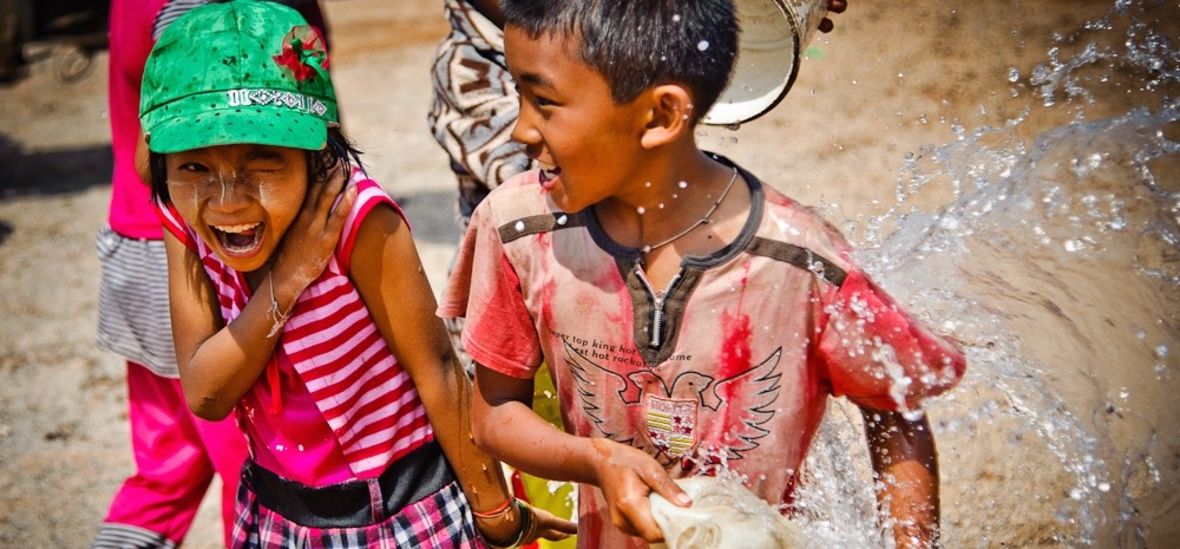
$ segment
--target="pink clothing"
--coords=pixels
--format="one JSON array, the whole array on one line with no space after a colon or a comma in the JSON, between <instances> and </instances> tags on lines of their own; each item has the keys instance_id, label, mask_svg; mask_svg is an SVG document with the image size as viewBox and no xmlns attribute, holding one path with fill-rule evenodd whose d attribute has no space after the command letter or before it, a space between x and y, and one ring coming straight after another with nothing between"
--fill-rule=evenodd
<instances>
[{"instance_id":1,"label":"pink clothing","mask_svg":"<svg viewBox=\"0 0 1180 549\"><path fill-rule=\"evenodd\" d=\"M286 478L310 486L319 486L343 482L357 478L351 469L334 433L317 407L313 398L285 355L278 352L267 367L268 374L277 368L278 376L277 384L265 379L259 381L243 397L238 407L239 425L252 443L252 459L261 466ZM276 385L281 398L281 409L276 410L270 405L274 402ZM358 478L373 478L378 475L378 471Z\"/></svg>"},{"instance_id":2,"label":"pink clothing","mask_svg":"<svg viewBox=\"0 0 1180 549\"><path fill-rule=\"evenodd\" d=\"M211 422L195 417L188 408L179 381L158 376L139 364L127 362L127 372L129 416L137 472L127 479L111 503L104 529L119 528L112 525L129 525L154 532L177 544L183 541L215 471L223 481L221 493L224 533L228 545L239 473L246 455L241 433L237 431L232 420Z\"/></svg>"},{"instance_id":3,"label":"pink clothing","mask_svg":"<svg viewBox=\"0 0 1180 549\"><path fill-rule=\"evenodd\" d=\"M393 461L433 439L433 432L411 377L400 367L349 277L349 260L356 235L366 214L383 204L402 212L378 184L357 171L350 183L358 188L357 196L346 222L335 254L322 275L305 290L293 308L281 334L280 347L255 386L241 401L238 411L258 463L283 477L315 487L344 480L375 478ZM243 274L228 268L186 224L171 204L159 211L165 227L199 257L219 298L222 318L227 324L237 317L249 302L251 291Z\"/></svg>"},{"instance_id":4,"label":"pink clothing","mask_svg":"<svg viewBox=\"0 0 1180 549\"><path fill-rule=\"evenodd\" d=\"M135 150L140 131L138 111L143 68L154 43L152 37L153 21L166 0L113 1L109 22L109 108L114 166L108 222L112 229L126 237L146 239L163 239L159 219L152 206L148 183L140 179L135 168Z\"/></svg>"},{"instance_id":5,"label":"pink clothing","mask_svg":"<svg viewBox=\"0 0 1180 549\"><path fill-rule=\"evenodd\" d=\"M828 395L846 395L859 405L888 410L917 407L923 399L951 388L962 376L966 361L956 349L924 330L852 264L845 239L813 213L741 171L751 190L750 216L740 235L727 247L707 257L685 257L681 271L666 288L652 288L642 271L641 252L613 242L589 210L570 215L557 210L543 193L534 170L498 187L475 212L439 314L466 317L464 339L467 351L481 365L516 378L530 378L544 360L552 370L566 430L578 436L605 437L643 449L663 464L674 477L712 473L723 467L745 476L749 487L770 503L789 503L800 466L823 415ZM584 487L579 493L579 547L647 547L613 528L599 490Z\"/></svg>"}]
</instances>

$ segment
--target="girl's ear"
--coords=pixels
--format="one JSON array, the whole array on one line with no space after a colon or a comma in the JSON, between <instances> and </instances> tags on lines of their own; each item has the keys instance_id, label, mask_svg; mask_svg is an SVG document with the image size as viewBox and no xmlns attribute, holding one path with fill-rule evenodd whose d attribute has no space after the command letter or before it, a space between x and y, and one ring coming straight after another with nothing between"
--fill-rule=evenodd
<instances>
[{"instance_id":1,"label":"girl's ear","mask_svg":"<svg viewBox=\"0 0 1180 549\"><path fill-rule=\"evenodd\" d=\"M695 119L690 92L684 87L677 84L656 85L647 92L650 100L647 121L640 141L644 148L651 149L676 141L687 134L691 134Z\"/></svg>"}]
</instances>

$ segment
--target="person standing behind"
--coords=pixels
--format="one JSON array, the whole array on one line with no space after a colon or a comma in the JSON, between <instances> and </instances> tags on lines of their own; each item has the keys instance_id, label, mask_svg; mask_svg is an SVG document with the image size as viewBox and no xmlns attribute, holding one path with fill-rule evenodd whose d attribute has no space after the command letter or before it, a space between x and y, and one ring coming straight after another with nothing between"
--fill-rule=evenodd
<instances>
[{"instance_id":1,"label":"person standing behind","mask_svg":"<svg viewBox=\"0 0 1180 549\"><path fill-rule=\"evenodd\" d=\"M675 504L690 503L672 478L732 472L769 504L790 506L802 464L831 396L847 396L863 413L883 517L899 548L938 544L938 471L933 435L920 407L925 399L950 389L962 378L967 362L955 346L917 323L852 261L852 248L832 225L729 160L698 149L693 128L716 100L732 72L737 46L737 20L728 0L504 0L506 60L522 97L513 136L541 168L519 175L490 193L475 211L439 313L443 317L466 317L463 340L476 365L473 425L477 444L509 465L543 478L579 482L579 547L641 548L663 536L650 515L648 496L654 491ZM555 382L566 431L556 429L530 410L534 375L546 362Z\"/></svg>"},{"instance_id":2,"label":"person standing behind","mask_svg":"<svg viewBox=\"0 0 1180 549\"><path fill-rule=\"evenodd\" d=\"M160 220L151 203L145 167L136 157L144 156L138 114L143 67L155 41L169 24L192 8L205 4L210 0L113 0L110 7L108 96L114 169L107 225L99 231L96 244L102 267L99 301L98 346L125 358L131 440L136 470L119 488L91 545L95 548L173 548L183 542L215 473L222 478L221 505L224 540L229 543L238 475L247 453L244 440L231 419L211 422L195 417L187 407L179 382L169 315L166 261ZM323 17L315 0L291 0L306 17L322 29Z\"/></svg>"}]
</instances>

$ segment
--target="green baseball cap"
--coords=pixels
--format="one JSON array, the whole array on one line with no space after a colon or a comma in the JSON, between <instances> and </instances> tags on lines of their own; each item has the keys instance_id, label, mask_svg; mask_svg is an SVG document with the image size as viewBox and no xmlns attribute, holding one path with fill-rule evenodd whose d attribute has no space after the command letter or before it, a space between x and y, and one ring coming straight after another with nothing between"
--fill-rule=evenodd
<instances>
[{"instance_id":1,"label":"green baseball cap","mask_svg":"<svg viewBox=\"0 0 1180 549\"><path fill-rule=\"evenodd\" d=\"M140 118L151 152L168 153L226 144L257 144L316 150L326 146L328 126L338 124L337 106L322 37L293 9L267 1L239 0L194 8L168 26L159 39L147 60L142 82Z\"/></svg>"}]
</instances>

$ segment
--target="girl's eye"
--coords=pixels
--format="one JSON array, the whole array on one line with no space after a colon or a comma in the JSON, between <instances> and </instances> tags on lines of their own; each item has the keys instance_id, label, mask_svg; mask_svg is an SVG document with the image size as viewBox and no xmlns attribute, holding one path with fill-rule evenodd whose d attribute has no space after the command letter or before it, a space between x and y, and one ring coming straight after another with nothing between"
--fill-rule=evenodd
<instances>
[{"instance_id":1,"label":"girl's eye","mask_svg":"<svg viewBox=\"0 0 1180 549\"><path fill-rule=\"evenodd\" d=\"M179 168L181 171L203 173L207 172L210 170L202 164L197 163L193 162L189 162L181 165Z\"/></svg>"},{"instance_id":2,"label":"girl's eye","mask_svg":"<svg viewBox=\"0 0 1180 549\"><path fill-rule=\"evenodd\" d=\"M555 102L543 96L539 95L535 95L535 103L539 106L550 106L555 105Z\"/></svg>"},{"instance_id":3,"label":"girl's eye","mask_svg":"<svg viewBox=\"0 0 1180 549\"><path fill-rule=\"evenodd\" d=\"M249 173L270 174L281 172L283 170L283 166L273 163L269 163L265 164L257 164L249 166L247 170Z\"/></svg>"}]
</instances>

